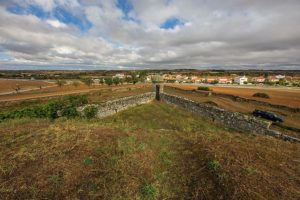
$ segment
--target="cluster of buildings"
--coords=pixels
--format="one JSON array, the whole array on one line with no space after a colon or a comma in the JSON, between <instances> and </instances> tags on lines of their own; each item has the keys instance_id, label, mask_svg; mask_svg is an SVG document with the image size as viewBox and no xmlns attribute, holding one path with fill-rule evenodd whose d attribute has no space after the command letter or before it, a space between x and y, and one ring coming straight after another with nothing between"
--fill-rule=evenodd
<instances>
[{"instance_id":1,"label":"cluster of buildings","mask_svg":"<svg viewBox=\"0 0 300 200\"><path fill-rule=\"evenodd\" d=\"M273 84L277 83L282 82L285 84L296 82L300 82L300 78L282 75L262 76L239 76L235 74L233 74L225 76L213 76L209 75L205 76L201 76L181 74L162 74L161 76L164 81L164 82L171 83L193 83L197 84L201 83L212 84L237 84L241 85L248 84ZM129 74L122 73L118 73L114 75L113 74L112 78L118 78L123 80L126 81L126 78L131 78L133 77ZM138 80L141 81L151 83L152 81L152 76L158 74L153 73L151 74L147 74L144 78L143 76L143 80ZM100 82L100 80L98 79L94 79L95 84ZM137 73L136 77L139 78L139 76Z\"/></svg>"},{"instance_id":2,"label":"cluster of buildings","mask_svg":"<svg viewBox=\"0 0 300 200\"><path fill-rule=\"evenodd\" d=\"M276 83L282 80L285 82L290 82L295 79L294 78L289 76L282 75L266 76L268 77L262 76L252 77L232 75L228 76L207 76L203 77L195 76L179 75L181 74L174 75L168 74L164 74L163 77L166 82L181 83L198 83L219 84L241 84L239 85L248 84L259 84L272 83Z\"/></svg>"}]
</instances>

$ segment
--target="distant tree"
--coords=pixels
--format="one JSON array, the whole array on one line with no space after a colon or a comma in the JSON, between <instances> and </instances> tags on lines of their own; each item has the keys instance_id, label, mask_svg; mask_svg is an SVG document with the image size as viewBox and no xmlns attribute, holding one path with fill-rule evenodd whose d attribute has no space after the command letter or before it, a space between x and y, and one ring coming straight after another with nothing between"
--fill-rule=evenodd
<instances>
[{"instance_id":1,"label":"distant tree","mask_svg":"<svg viewBox=\"0 0 300 200\"><path fill-rule=\"evenodd\" d=\"M218 80L215 80L210 83L212 84L218 84L219 83Z\"/></svg>"},{"instance_id":2,"label":"distant tree","mask_svg":"<svg viewBox=\"0 0 300 200\"><path fill-rule=\"evenodd\" d=\"M105 78L105 83L110 86L114 83L113 82L112 78Z\"/></svg>"},{"instance_id":3,"label":"distant tree","mask_svg":"<svg viewBox=\"0 0 300 200\"><path fill-rule=\"evenodd\" d=\"M83 79L84 84L88 86L89 87L93 84L93 80L90 78L87 78Z\"/></svg>"},{"instance_id":4,"label":"distant tree","mask_svg":"<svg viewBox=\"0 0 300 200\"><path fill-rule=\"evenodd\" d=\"M115 85L116 85L120 84L120 80L119 77L114 77L116 78L112 78L114 79L112 80Z\"/></svg>"},{"instance_id":5,"label":"distant tree","mask_svg":"<svg viewBox=\"0 0 300 200\"><path fill-rule=\"evenodd\" d=\"M103 85L104 83L104 79L102 77L100 80L100 84Z\"/></svg>"},{"instance_id":6,"label":"distant tree","mask_svg":"<svg viewBox=\"0 0 300 200\"><path fill-rule=\"evenodd\" d=\"M127 76L125 79L125 82L130 83L134 82L132 81L132 77Z\"/></svg>"},{"instance_id":7,"label":"distant tree","mask_svg":"<svg viewBox=\"0 0 300 200\"><path fill-rule=\"evenodd\" d=\"M60 88L66 84L66 81L64 80L56 80L56 83Z\"/></svg>"}]
</instances>

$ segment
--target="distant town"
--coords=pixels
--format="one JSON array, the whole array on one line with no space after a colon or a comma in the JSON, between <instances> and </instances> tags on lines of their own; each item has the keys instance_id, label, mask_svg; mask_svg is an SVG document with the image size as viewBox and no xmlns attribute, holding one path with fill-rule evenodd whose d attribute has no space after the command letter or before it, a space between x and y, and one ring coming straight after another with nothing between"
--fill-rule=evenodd
<instances>
[{"instance_id":1,"label":"distant town","mask_svg":"<svg viewBox=\"0 0 300 200\"><path fill-rule=\"evenodd\" d=\"M220 71L222 72L208 71L182 70L180 71L151 71L141 70L139 71L77 71L73 72L65 71L6 71L0 72L0 78L5 79L20 79L39 80L43 79L54 80L67 80L78 79L91 84L106 84L110 85L114 84L133 83L133 84L140 83L151 83L153 75L158 75L162 77L163 82L167 83L188 84L201 84L224 85L245 85L277 86L300 87L300 73L287 71Z\"/></svg>"}]
</instances>

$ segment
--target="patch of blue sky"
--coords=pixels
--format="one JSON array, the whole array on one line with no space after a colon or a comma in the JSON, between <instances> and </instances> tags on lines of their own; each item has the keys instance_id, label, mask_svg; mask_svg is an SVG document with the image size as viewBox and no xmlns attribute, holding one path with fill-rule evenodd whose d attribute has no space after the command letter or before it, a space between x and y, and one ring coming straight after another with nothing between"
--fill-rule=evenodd
<instances>
[{"instance_id":1,"label":"patch of blue sky","mask_svg":"<svg viewBox=\"0 0 300 200\"><path fill-rule=\"evenodd\" d=\"M133 10L133 6L131 2L128 0L117 0L116 5L119 9L121 9L125 16L128 16L129 12Z\"/></svg>"},{"instance_id":2,"label":"patch of blue sky","mask_svg":"<svg viewBox=\"0 0 300 200\"><path fill-rule=\"evenodd\" d=\"M7 7L7 10L12 13L19 15L33 15L41 19L47 19L54 18L65 24L71 24L77 26L80 30L85 32L89 30L92 26L92 23L88 20L84 14L80 15L81 16L74 15L74 14L63 7L56 7L50 12L44 10L40 7L36 5L30 5L27 7L23 7L17 4L10 5L12 6Z\"/></svg>"},{"instance_id":3,"label":"patch of blue sky","mask_svg":"<svg viewBox=\"0 0 300 200\"><path fill-rule=\"evenodd\" d=\"M134 10L133 4L128 0L117 0L116 3L117 8L118 8L123 12L123 16L122 19L128 21L132 21L138 24L142 23L137 19L131 16L129 16L129 13Z\"/></svg>"},{"instance_id":4,"label":"patch of blue sky","mask_svg":"<svg viewBox=\"0 0 300 200\"><path fill-rule=\"evenodd\" d=\"M66 24L72 24L78 27L83 31L87 31L88 30L92 27L92 23L89 21L88 20L85 15L77 16L74 15L70 12L64 8L60 7L56 7L53 12L53 16L58 20Z\"/></svg>"},{"instance_id":5,"label":"patch of blue sky","mask_svg":"<svg viewBox=\"0 0 300 200\"><path fill-rule=\"evenodd\" d=\"M165 29L173 29L177 26L180 26L185 24L185 22L177 18L171 18L167 19L163 24L161 24L160 28Z\"/></svg>"},{"instance_id":6,"label":"patch of blue sky","mask_svg":"<svg viewBox=\"0 0 300 200\"><path fill-rule=\"evenodd\" d=\"M23 7L17 4L14 4L10 6L6 9L10 12L19 15L28 15L30 14L42 19L44 19L50 17L50 12L46 12L40 7L36 5L30 5L27 7Z\"/></svg>"}]
</instances>

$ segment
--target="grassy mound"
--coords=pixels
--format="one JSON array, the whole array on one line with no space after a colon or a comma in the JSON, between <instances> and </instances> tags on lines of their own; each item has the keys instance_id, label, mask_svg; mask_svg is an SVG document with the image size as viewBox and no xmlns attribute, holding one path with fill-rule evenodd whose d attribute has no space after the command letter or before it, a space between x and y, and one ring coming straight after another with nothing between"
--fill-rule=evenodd
<instances>
[{"instance_id":1,"label":"grassy mound","mask_svg":"<svg viewBox=\"0 0 300 200\"><path fill-rule=\"evenodd\" d=\"M136 107L101 120L85 120L61 118L54 121L46 119L18 119L6 121L0 124L0 199L154 199L296 199L300 197L299 174L299 162L294 158L299 157L300 148L299 144L293 144L272 138L238 133L225 129L177 108L161 103L153 103Z\"/></svg>"}]
</instances>

